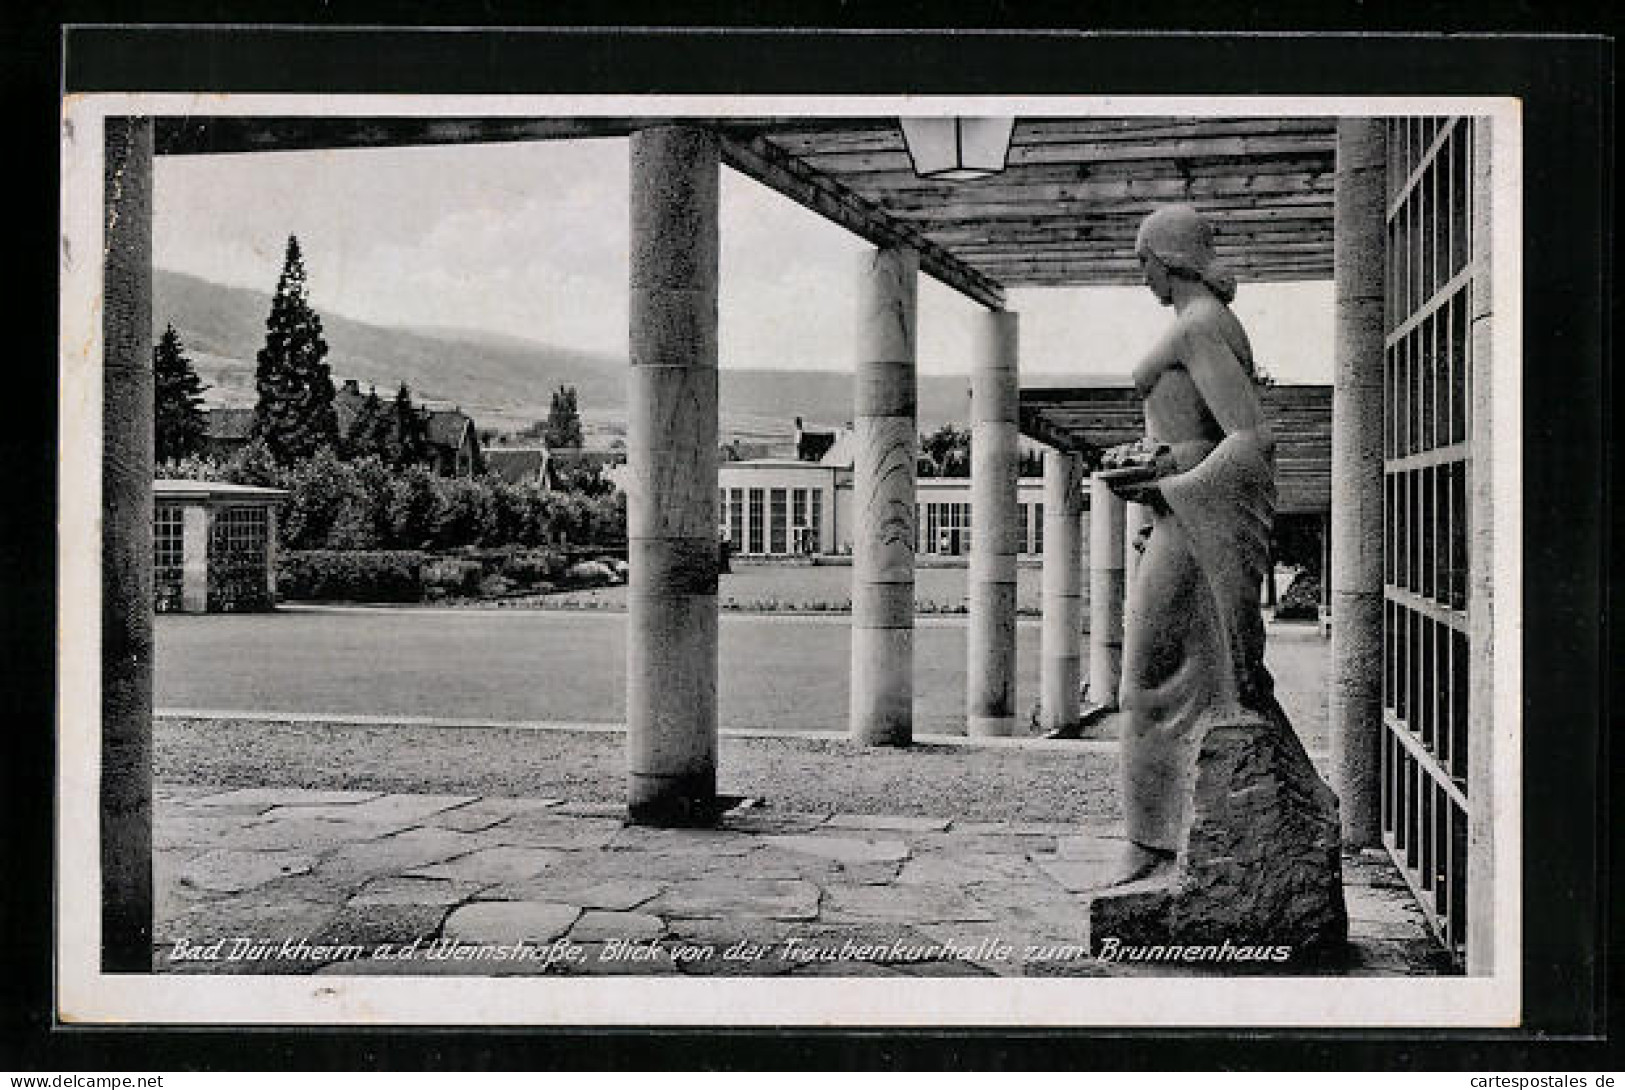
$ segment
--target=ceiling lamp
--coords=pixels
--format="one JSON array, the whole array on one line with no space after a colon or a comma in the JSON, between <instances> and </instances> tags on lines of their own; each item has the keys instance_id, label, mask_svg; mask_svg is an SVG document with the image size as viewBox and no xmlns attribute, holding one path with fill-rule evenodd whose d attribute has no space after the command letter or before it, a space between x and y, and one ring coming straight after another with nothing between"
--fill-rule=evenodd
<instances>
[{"instance_id":1,"label":"ceiling lamp","mask_svg":"<svg viewBox=\"0 0 1625 1090\"><path fill-rule=\"evenodd\" d=\"M1015 121L1009 118L930 117L926 118L900 118L899 123L915 173L921 177L954 181L973 180L999 173L1005 169Z\"/></svg>"}]
</instances>

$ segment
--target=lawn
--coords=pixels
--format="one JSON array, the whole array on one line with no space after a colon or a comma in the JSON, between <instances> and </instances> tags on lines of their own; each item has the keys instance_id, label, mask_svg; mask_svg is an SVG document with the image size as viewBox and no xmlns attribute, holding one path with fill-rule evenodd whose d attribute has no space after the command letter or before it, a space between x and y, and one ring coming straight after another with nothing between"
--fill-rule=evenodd
<instances>
[{"instance_id":1,"label":"lawn","mask_svg":"<svg viewBox=\"0 0 1625 1090\"><path fill-rule=\"evenodd\" d=\"M162 615L157 619L156 702L160 708L467 718L519 721L618 722L624 718L624 613L418 609L286 609L259 615ZM763 616L725 613L721 624L720 715L722 726L842 732L846 726L850 649L847 616ZM916 730L921 733L963 733L965 618L921 618L916 634ZM1311 747L1324 741L1327 644L1310 627L1273 625L1268 656L1287 710ZM1038 624L1018 625L1018 713L1025 719L1037 694Z\"/></svg>"}]
</instances>

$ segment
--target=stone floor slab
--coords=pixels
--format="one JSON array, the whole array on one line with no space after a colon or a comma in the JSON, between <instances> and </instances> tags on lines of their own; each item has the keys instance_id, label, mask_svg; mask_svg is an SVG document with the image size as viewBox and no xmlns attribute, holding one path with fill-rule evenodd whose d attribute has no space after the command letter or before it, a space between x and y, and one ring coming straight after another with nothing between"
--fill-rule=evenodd
<instances>
[{"instance_id":1,"label":"stone floor slab","mask_svg":"<svg viewBox=\"0 0 1625 1090\"><path fill-rule=\"evenodd\" d=\"M283 816L258 818L224 834L219 843L219 847L249 850L297 849L311 851L331 849L352 842L375 839L394 831L391 826L374 822L356 821L319 814L300 814L294 811L284 811Z\"/></svg>"},{"instance_id":2,"label":"stone floor slab","mask_svg":"<svg viewBox=\"0 0 1625 1090\"><path fill-rule=\"evenodd\" d=\"M628 825L619 829L603 845L611 850L667 853L711 857L738 857L750 854L757 845L758 837L722 829L670 829Z\"/></svg>"},{"instance_id":3,"label":"stone floor slab","mask_svg":"<svg viewBox=\"0 0 1625 1090\"><path fill-rule=\"evenodd\" d=\"M258 806L262 811L281 806L305 806L359 804L378 798L382 793L373 791L335 790L277 787L251 787L204 795L193 799L190 805L201 806Z\"/></svg>"},{"instance_id":4,"label":"stone floor slab","mask_svg":"<svg viewBox=\"0 0 1625 1090\"><path fill-rule=\"evenodd\" d=\"M887 815L836 813L825 822L827 828L902 832L917 833L946 831L950 825L950 820L946 818L918 817L903 815Z\"/></svg>"},{"instance_id":5,"label":"stone floor slab","mask_svg":"<svg viewBox=\"0 0 1625 1090\"><path fill-rule=\"evenodd\" d=\"M617 939L632 941L645 941L657 939L664 935L666 930L664 922L660 917L644 913L586 910L570 929L568 937L574 942L585 943L604 942Z\"/></svg>"},{"instance_id":6,"label":"stone floor slab","mask_svg":"<svg viewBox=\"0 0 1625 1090\"><path fill-rule=\"evenodd\" d=\"M845 864L888 863L906 860L910 854L909 846L900 840L872 840L818 833L762 836L761 840L770 847L830 859Z\"/></svg>"},{"instance_id":7,"label":"stone floor slab","mask_svg":"<svg viewBox=\"0 0 1625 1090\"><path fill-rule=\"evenodd\" d=\"M988 882L1030 882L1039 876L1034 866L1022 855L983 853L960 853L944 851L918 854L903 865L897 879L898 884L960 886Z\"/></svg>"},{"instance_id":8,"label":"stone floor slab","mask_svg":"<svg viewBox=\"0 0 1625 1090\"><path fill-rule=\"evenodd\" d=\"M348 821L369 822L396 828L403 828L420 823L433 814L475 802L476 796L388 794L368 800L339 807L299 804L279 806L266 814L266 818L289 817L323 817Z\"/></svg>"},{"instance_id":9,"label":"stone floor slab","mask_svg":"<svg viewBox=\"0 0 1625 1090\"><path fill-rule=\"evenodd\" d=\"M1114 863L1106 859L1095 860L1050 858L1035 856L1033 861L1040 870L1064 889L1074 893L1097 892L1110 886L1115 876Z\"/></svg>"},{"instance_id":10,"label":"stone floor slab","mask_svg":"<svg viewBox=\"0 0 1625 1090\"><path fill-rule=\"evenodd\" d=\"M903 866L901 862L879 863L845 864L840 866L833 877L835 881L850 885L888 885L897 880Z\"/></svg>"},{"instance_id":11,"label":"stone floor slab","mask_svg":"<svg viewBox=\"0 0 1625 1090\"><path fill-rule=\"evenodd\" d=\"M641 906L661 893L666 886L656 882L633 879L618 879L585 883L545 873L535 878L484 889L478 897L482 900L537 900L568 904L589 911L627 912ZM569 870L567 864L560 869Z\"/></svg>"},{"instance_id":12,"label":"stone floor slab","mask_svg":"<svg viewBox=\"0 0 1625 1090\"><path fill-rule=\"evenodd\" d=\"M478 835L431 827L421 827L407 830L363 843L345 845L327 857L318 869L322 873L366 880L405 872L416 868L440 863L466 855L485 847L488 842Z\"/></svg>"},{"instance_id":13,"label":"stone floor slab","mask_svg":"<svg viewBox=\"0 0 1625 1090\"><path fill-rule=\"evenodd\" d=\"M261 888L252 892L218 898L173 915L156 914L153 937L160 942L171 943L183 939L193 945L208 945L222 940L233 941L241 939L253 942L308 938L339 913L339 907L331 903L265 896Z\"/></svg>"},{"instance_id":14,"label":"stone floor slab","mask_svg":"<svg viewBox=\"0 0 1625 1090\"><path fill-rule=\"evenodd\" d=\"M988 910L953 887L920 885L856 886L832 884L826 887L822 920L886 920L918 924L994 920Z\"/></svg>"},{"instance_id":15,"label":"stone floor slab","mask_svg":"<svg viewBox=\"0 0 1625 1090\"><path fill-rule=\"evenodd\" d=\"M503 845L481 849L446 862L413 868L406 873L416 877L439 878L488 886L526 880L539 875L552 864L566 857L564 852L552 849Z\"/></svg>"},{"instance_id":16,"label":"stone floor slab","mask_svg":"<svg viewBox=\"0 0 1625 1090\"><path fill-rule=\"evenodd\" d=\"M182 849L201 849L219 846L245 824L258 816L257 810L247 813L241 808L230 807L202 808L160 806L155 809L151 844L155 850Z\"/></svg>"},{"instance_id":17,"label":"stone floor slab","mask_svg":"<svg viewBox=\"0 0 1625 1090\"><path fill-rule=\"evenodd\" d=\"M622 822L608 819L588 817L569 817L552 810L519 814L488 831L488 835L503 844L535 849L542 848L572 851L598 850L611 843L622 830Z\"/></svg>"},{"instance_id":18,"label":"stone floor slab","mask_svg":"<svg viewBox=\"0 0 1625 1090\"><path fill-rule=\"evenodd\" d=\"M366 957L370 957L379 945L388 944L397 947L434 938L447 914L446 906L429 905L371 904L367 905L347 905L309 941L314 945L336 945L353 944L364 948Z\"/></svg>"},{"instance_id":19,"label":"stone floor slab","mask_svg":"<svg viewBox=\"0 0 1625 1090\"><path fill-rule=\"evenodd\" d=\"M580 910L573 906L553 903L533 902L479 902L456 909L445 919L443 933L446 938L468 943L485 944L526 942L534 944L549 943L565 934L581 915Z\"/></svg>"},{"instance_id":20,"label":"stone floor slab","mask_svg":"<svg viewBox=\"0 0 1625 1090\"><path fill-rule=\"evenodd\" d=\"M389 875L370 882L347 902L352 906L383 905L405 905L448 906L458 904L472 895L477 887L444 879Z\"/></svg>"},{"instance_id":21,"label":"stone floor slab","mask_svg":"<svg viewBox=\"0 0 1625 1090\"><path fill-rule=\"evenodd\" d=\"M719 824L722 828L744 832L789 834L809 832L824 825L832 815L826 812L779 811L761 807L730 811L724 814Z\"/></svg>"},{"instance_id":22,"label":"stone floor slab","mask_svg":"<svg viewBox=\"0 0 1625 1090\"><path fill-rule=\"evenodd\" d=\"M296 851L246 851L215 849L196 855L179 868L176 877L180 884L197 889L234 893L252 889L280 877L307 872L318 862L314 855Z\"/></svg>"},{"instance_id":23,"label":"stone floor slab","mask_svg":"<svg viewBox=\"0 0 1625 1090\"><path fill-rule=\"evenodd\" d=\"M781 920L812 919L819 914L819 888L810 882L795 880L770 880L735 878L677 882L644 907L646 911L665 917L690 917L755 916Z\"/></svg>"},{"instance_id":24,"label":"stone floor slab","mask_svg":"<svg viewBox=\"0 0 1625 1090\"><path fill-rule=\"evenodd\" d=\"M469 804L431 814L424 819L425 825L465 832L478 832L503 823L520 814L546 811L563 800L549 798L527 799L500 797L486 797Z\"/></svg>"}]
</instances>

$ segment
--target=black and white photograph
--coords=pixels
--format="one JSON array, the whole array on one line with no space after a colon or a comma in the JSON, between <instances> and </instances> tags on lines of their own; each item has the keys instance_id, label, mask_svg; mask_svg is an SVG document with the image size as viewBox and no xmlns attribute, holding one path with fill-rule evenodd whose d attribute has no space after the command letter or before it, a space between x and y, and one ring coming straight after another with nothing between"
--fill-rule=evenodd
<instances>
[{"instance_id":1,"label":"black and white photograph","mask_svg":"<svg viewBox=\"0 0 1625 1090\"><path fill-rule=\"evenodd\" d=\"M62 116L61 485L57 959L59 1016L92 1024L1518 1027L1523 1014L1523 112L1503 96L221 94L72 94Z\"/></svg>"}]
</instances>

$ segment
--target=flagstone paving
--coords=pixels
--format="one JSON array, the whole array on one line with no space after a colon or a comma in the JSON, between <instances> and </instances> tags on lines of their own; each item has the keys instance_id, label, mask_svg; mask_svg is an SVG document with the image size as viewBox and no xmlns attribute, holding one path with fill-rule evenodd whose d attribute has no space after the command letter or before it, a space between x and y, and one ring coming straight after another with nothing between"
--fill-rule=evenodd
<instances>
[{"instance_id":1,"label":"flagstone paving","mask_svg":"<svg viewBox=\"0 0 1625 1090\"><path fill-rule=\"evenodd\" d=\"M715 829L679 830L627 826L612 806L559 800L269 788L228 789L160 784L155 791L155 968L161 972L338 975L1051 976L1196 975L1220 971L1210 966L1131 963L1088 956L1087 896L1121 842L1112 826L988 822L912 816L780 811L754 803L729 812ZM1398 873L1381 852L1360 852L1344 859L1352 944L1339 963L1285 970L1356 975L1426 975L1452 972Z\"/></svg>"}]
</instances>

